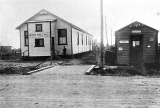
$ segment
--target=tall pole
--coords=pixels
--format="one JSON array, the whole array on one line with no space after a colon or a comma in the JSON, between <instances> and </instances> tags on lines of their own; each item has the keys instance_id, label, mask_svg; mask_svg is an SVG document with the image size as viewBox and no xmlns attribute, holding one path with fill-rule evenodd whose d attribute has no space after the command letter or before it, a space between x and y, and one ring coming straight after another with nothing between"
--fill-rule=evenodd
<instances>
[{"instance_id":1,"label":"tall pole","mask_svg":"<svg viewBox=\"0 0 160 108\"><path fill-rule=\"evenodd\" d=\"M133 22L134 18L134 16L133 16L131 24Z\"/></svg>"},{"instance_id":2,"label":"tall pole","mask_svg":"<svg viewBox=\"0 0 160 108\"><path fill-rule=\"evenodd\" d=\"M106 17L105 18L105 22L106 32L106 37L107 45L106 46L108 50L108 39L107 32L107 28Z\"/></svg>"},{"instance_id":3,"label":"tall pole","mask_svg":"<svg viewBox=\"0 0 160 108\"><path fill-rule=\"evenodd\" d=\"M111 47L112 45L112 27L111 29Z\"/></svg>"},{"instance_id":4,"label":"tall pole","mask_svg":"<svg viewBox=\"0 0 160 108\"><path fill-rule=\"evenodd\" d=\"M52 53L53 55L52 50L52 38L51 25L51 20L50 23L50 61L52 66L52 61L53 57Z\"/></svg>"},{"instance_id":5,"label":"tall pole","mask_svg":"<svg viewBox=\"0 0 160 108\"><path fill-rule=\"evenodd\" d=\"M101 60L100 67L103 68L103 0L101 0L101 5L100 6L101 10L100 8L101 12Z\"/></svg>"}]
</instances>

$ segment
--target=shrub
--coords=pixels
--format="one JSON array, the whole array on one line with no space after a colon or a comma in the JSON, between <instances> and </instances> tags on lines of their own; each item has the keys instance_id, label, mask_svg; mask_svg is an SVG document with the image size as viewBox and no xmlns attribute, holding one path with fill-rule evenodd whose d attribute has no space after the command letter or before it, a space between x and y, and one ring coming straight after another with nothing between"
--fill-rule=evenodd
<instances>
[{"instance_id":1,"label":"shrub","mask_svg":"<svg viewBox=\"0 0 160 108\"><path fill-rule=\"evenodd\" d=\"M132 75L142 75L141 71L137 69L133 68L126 68L124 71L124 72L129 74Z\"/></svg>"},{"instance_id":2,"label":"shrub","mask_svg":"<svg viewBox=\"0 0 160 108\"><path fill-rule=\"evenodd\" d=\"M31 70L32 70L33 66L25 67L19 67L11 65L5 65L7 66L0 67L0 74L22 74L27 72Z\"/></svg>"},{"instance_id":3,"label":"shrub","mask_svg":"<svg viewBox=\"0 0 160 108\"><path fill-rule=\"evenodd\" d=\"M152 69L156 70L160 70L160 64L158 63L145 63L145 66L147 70L154 70Z\"/></svg>"},{"instance_id":4,"label":"shrub","mask_svg":"<svg viewBox=\"0 0 160 108\"><path fill-rule=\"evenodd\" d=\"M95 64L95 54L92 52L90 52L85 54L81 57L80 58L83 64Z\"/></svg>"},{"instance_id":5,"label":"shrub","mask_svg":"<svg viewBox=\"0 0 160 108\"><path fill-rule=\"evenodd\" d=\"M6 66L8 67L4 67L0 69L0 74L20 74L20 70L18 68L11 66Z\"/></svg>"},{"instance_id":6,"label":"shrub","mask_svg":"<svg viewBox=\"0 0 160 108\"><path fill-rule=\"evenodd\" d=\"M147 71L148 75L160 75L160 72L156 70L152 69L151 69Z\"/></svg>"}]
</instances>

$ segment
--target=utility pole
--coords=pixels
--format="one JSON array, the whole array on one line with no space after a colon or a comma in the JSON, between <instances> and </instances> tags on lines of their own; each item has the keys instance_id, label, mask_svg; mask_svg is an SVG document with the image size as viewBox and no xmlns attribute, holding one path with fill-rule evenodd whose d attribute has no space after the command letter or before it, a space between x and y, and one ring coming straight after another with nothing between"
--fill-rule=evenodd
<instances>
[{"instance_id":1,"label":"utility pole","mask_svg":"<svg viewBox=\"0 0 160 108\"><path fill-rule=\"evenodd\" d=\"M52 66L53 55L52 50L52 38L51 25L51 20L50 23L50 61Z\"/></svg>"},{"instance_id":2,"label":"utility pole","mask_svg":"<svg viewBox=\"0 0 160 108\"><path fill-rule=\"evenodd\" d=\"M106 18L105 16L105 21L106 33L106 39L107 45L106 43L106 48L109 49L108 44L108 40L107 31L107 27Z\"/></svg>"},{"instance_id":3,"label":"utility pole","mask_svg":"<svg viewBox=\"0 0 160 108\"><path fill-rule=\"evenodd\" d=\"M103 0L101 0L100 7L101 13L100 11L101 15L101 60L100 67L103 68Z\"/></svg>"},{"instance_id":4,"label":"utility pole","mask_svg":"<svg viewBox=\"0 0 160 108\"><path fill-rule=\"evenodd\" d=\"M133 22L134 18L134 16L133 16L131 24Z\"/></svg>"},{"instance_id":5,"label":"utility pole","mask_svg":"<svg viewBox=\"0 0 160 108\"><path fill-rule=\"evenodd\" d=\"M112 45L112 27L111 29L111 47Z\"/></svg>"}]
</instances>

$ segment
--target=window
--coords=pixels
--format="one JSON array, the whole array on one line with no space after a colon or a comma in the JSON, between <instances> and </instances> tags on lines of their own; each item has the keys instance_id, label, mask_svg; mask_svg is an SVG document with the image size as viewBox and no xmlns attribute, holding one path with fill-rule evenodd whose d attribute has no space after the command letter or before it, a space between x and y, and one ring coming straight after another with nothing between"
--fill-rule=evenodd
<instances>
[{"instance_id":1,"label":"window","mask_svg":"<svg viewBox=\"0 0 160 108\"><path fill-rule=\"evenodd\" d=\"M82 46L83 44L83 33L82 35Z\"/></svg>"},{"instance_id":2,"label":"window","mask_svg":"<svg viewBox=\"0 0 160 108\"><path fill-rule=\"evenodd\" d=\"M24 40L25 46L28 46L28 31L24 31Z\"/></svg>"},{"instance_id":3,"label":"window","mask_svg":"<svg viewBox=\"0 0 160 108\"><path fill-rule=\"evenodd\" d=\"M133 41L133 47L140 45L140 41Z\"/></svg>"},{"instance_id":4,"label":"window","mask_svg":"<svg viewBox=\"0 0 160 108\"><path fill-rule=\"evenodd\" d=\"M44 39L35 39L35 47L44 47Z\"/></svg>"},{"instance_id":5,"label":"window","mask_svg":"<svg viewBox=\"0 0 160 108\"><path fill-rule=\"evenodd\" d=\"M79 45L79 33L77 31L77 45Z\"/></svg>"},{"instance_id":6,"label":"window","mask_svg":"<svg viewBox=\"0 0 160 108\"><path fill-rule=\"evenodd\" d=\"M58 44L61 45L67 45L67 29L58 29Z\"/></svg>"},{"instance_id":7,"label":"window","mask_svg":"<svg viewBox=\"0 0 160 108\"><path fill-rule=\"evenodd\" d=\"M36 24L36 32L42 32L42 24Z\"/></svg>"}]
</instances>

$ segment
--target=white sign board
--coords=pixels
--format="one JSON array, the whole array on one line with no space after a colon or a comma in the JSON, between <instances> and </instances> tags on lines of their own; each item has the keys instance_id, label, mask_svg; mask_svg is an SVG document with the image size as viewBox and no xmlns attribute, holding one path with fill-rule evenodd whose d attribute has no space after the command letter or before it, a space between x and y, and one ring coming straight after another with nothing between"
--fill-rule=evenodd
<instances>
[{"instance_id":1,"label":"white sign board","mask_svg":"<svg viewBox=\"0 0 160 108\"><path fill-rule=\"evenodd\" d=\"M141 33L141 30L132 30L132 33Z\"/></svg>"},{"instance_id":2,"label":"white sign board","mask_svg":"<svg viewBox=\"0 0 160 108\"><path fill-rule=\"evenodd\" d=\"M29 35L30 37L39 36L46 37L44 36L49 36L49 33L47 33L41 32L43 33L30 33Z\"/></svg>"},{"instance_id":3,"label":"white sign board","mask_svg":"<svg viewBox=\"0 0 160 108\"><path fill-rule=\"evenodd\" d=\"M154 37L150 37L149 40L150 41L154 41Z\"/></svg>"},{"instance_id":4,"label":"white sign board","mask_svg":"<svg viewBox=\"0 0 160 108\"><path fill-rule=\"evenodd\" d=\"M129 43L129 41L127 40L120 40L119 43Z\"/></svg>"},{"instance_id":5,"label":"white sign board","mask_svg":"<svg viewBox=\"0 0 160 108\"><path fill-rule=\"evenodd\" d=\"M118 50L120 50L120 51L124 49L121 47L119 47Z\"/></svg>"}]
</instances>

